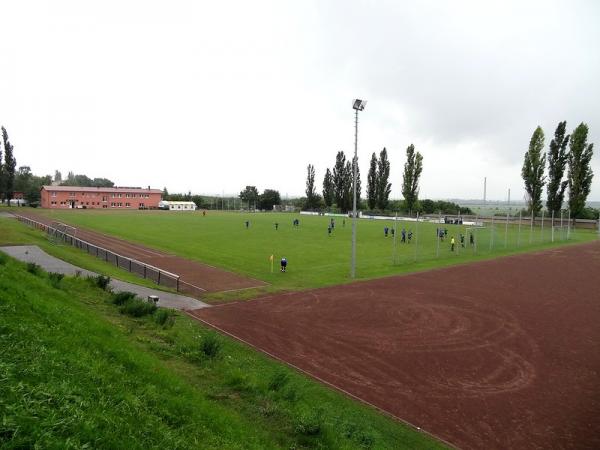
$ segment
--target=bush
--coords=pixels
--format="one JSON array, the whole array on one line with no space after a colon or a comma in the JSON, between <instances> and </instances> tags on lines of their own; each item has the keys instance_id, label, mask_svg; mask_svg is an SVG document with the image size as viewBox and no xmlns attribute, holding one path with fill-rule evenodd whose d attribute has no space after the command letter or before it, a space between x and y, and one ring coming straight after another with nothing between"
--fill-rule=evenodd
<instances>
[{"instance_id":1,"label":"bush","mask_svg":"<svg viewBox=\"0 0 600 450\"><path fill-rule=\"evenodd\" d=\"M132 298L127 300L124 304L120 306L119 311L124 314L134 317L141 317L152 314L156 311L157 307L155 304L146 302L136 298Z\"/></svg>"},{"instance_id":2,"label":"bush","mask_svg":"<svg viewBox=\"0 0 600 450\"><path fill-rule=\"evenodd\" d=\"M112 303L119 306L125 304L128 300L136 298L136 294L131 292L123 291L115 294L113 294L112 301Z\"/></svg>"},{"instance_id":3,"label":"bush","mask_svg":"<svg viewBox=\"0 0 600 450\"><path fill-rule=\"evenodd\" d=\"M98 276L88 276L87 279L92 285L106 291L110 290L109 289L110 277L101 275L96 275Z\"/></svg>"},{"instance_id":4,"label":"bush","mask_svg":"<svg viewBox=\"0 0 600 450\"><path fill-rule=\"evenodd\" d=\"M50 283L54 288L59 288L61 280L64 278L64 274L61 273L51 272L48 275Z\"/></svg>"},{"instance_id":5,"label":"bush","mask_svg":"<svg viewBox=\"0 0 600 450\"><path fill-rule=\"evenodd\" d=\"M172 326L174 322L174 318L173 314L170 310L164 309L158 309L154 315L154 319L155 323L166 328Z\"/></svg>"},{"instance_id":6,"label":"bush","mask_svg":"<svg viewBox=\"0 0 600 450\"><path fill-rule=\"evenodd\" d=\"M37 264L32 262L28 262L26 266L27 271L32 274L36 275L40 275L42 271L41 266L40 266Z\"/></svg>"},{"instance_id":7,"label":"bush","mask_svg":"<svg viewBox=\"0 0 600 450\"><path fill-rule=\"evenodd\" d=\"M7 260L3 252L0 252L0 265L2 265L6 264Z\"/></svg>"},{"instance_id":8,"label":"bush","mask_svg":"<svg viewBox=\"0 0 600 450\"><path fill-rule=\"evenodd\" d=\"M201 346L201 350L204 354L210 358L216 358L220 352L221 348L221 343L217 336L213 332L205 336L202 340Z\"/></svg>"}]
</instances>

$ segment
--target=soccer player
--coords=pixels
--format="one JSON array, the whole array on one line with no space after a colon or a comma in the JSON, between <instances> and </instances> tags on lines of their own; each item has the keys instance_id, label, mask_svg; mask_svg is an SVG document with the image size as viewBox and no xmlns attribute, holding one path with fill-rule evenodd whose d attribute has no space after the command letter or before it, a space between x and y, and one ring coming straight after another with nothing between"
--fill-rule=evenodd
<instances>
[{"instance_id":1,"label":"soccer player","mask_svg":"<svg viewBox=\"0 0 600 450\"><path fill-rule=\"evenodd\" d=\"M250 222L247 220L246 219L245 224L245 225L248 230Z\"/></svg>"},{"instance_id":2,"label":"soccer player","mask_svg":"<svg viewBox=\"0 0 600 450\"><path fill-rule=\"evenodd\" d=\"M453 235L451 238L450 245L451 243L451 251L454 252L455 244L455 239Z\"/></svg>"},{"instance_id":3,"label":"soccer player","mask_svg":"<svg viewBox=\"0 0 600 450\"><path fill-rule=\"evenodd\" d=\"M412 237L413 233L412 230L409 229L408 234L408 243L410 244Z\"/></svg>"},{"instance_id":4,"label":"soccer player","mask_svg":"<svg viewBox=\"0 0 600 450\"><path fill-rule=\"evenodd\" d=\"M281 272L286 272L287 264L287 260L284 256L281 260Z\"/></svg>"},{"instance_id":5,"label":"soccer player","mask_svg":"<svg viewBox=\"0 0 600 450\"><path fill-rule=\"evenodd\" d=\"M386 237L387 239L388 235L389 229L386 225L384 228L384 237Z\"/></svg>"},{"instance_id":6,"label":"soccer player","mask_svg":"<svg viewBox=\"0 0 600 450\"><path fill-rule=\"evenodd\" d=\"M401 241L402 243L406 243L406 231L404 227L401 231Z\"/></svg>"},{"instance_id":7,"label":"soccer player","mask_svg":"<svg viewBox=\"0 0 600 450\"><path fill-rule=\"evenodd\" d=\"M277 221L274 225L275 225L275 229L278 230L279 223L278 225Z\"/></svg>"}]
</instances>

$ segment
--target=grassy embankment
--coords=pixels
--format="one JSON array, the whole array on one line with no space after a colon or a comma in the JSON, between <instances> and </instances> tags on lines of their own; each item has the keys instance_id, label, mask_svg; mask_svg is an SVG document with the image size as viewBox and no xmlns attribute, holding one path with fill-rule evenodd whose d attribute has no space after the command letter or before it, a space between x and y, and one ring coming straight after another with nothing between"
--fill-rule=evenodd
<instances>
[{"instance_id":1,"label":"grassy embankment","mask_svg":"<svg viewBox=\"0 0 600 450\"><path fill-rule=\"evenodd\" d=\"M263 280L271 284L267 291L304 289L349 282L351 223L349 219L336 218L336 227L330 236L326 230L330 217L266 213L259 214L210 212L204 217L200 212L184 213L161 211L118 211L84 210L52 211L46 210L42 212L55 219L106 233ZM518 253L545 249L561 245L597 239L597 233L592 230L573 230L568 241L565 232L554 234L555 242L551 242L551 229L534 227L532 231L525 221L522 226L498 224L492 228L489 224L475 231L475 245L471 247L466 237L465 249L460 246L459 234L467 235L468 226L440 225L448 229L448 237L438 246L436 235L437 223L422 223L398 221L398 229L413 230L412 243L401 244L398 233L395 245L391 233L385 239L383 226L393 227L393 220L386 221L361 219L358 226L357 263L357 278L366 279L431 269ZM270 254L275 254L275 266L282 256L288 257L288 273L270 272L269 259ZM457 240L455 251L451 253L449 241L453 235ZM293 218L300 218L300 227L292 227ZM250 227L246 229L245 220L250 220ZM245 295L254 295L255 291L249 291ZM236 298L243 294L235 293Z\"/></svg>"},{"instance_id":2,"label":"grassy embankment","mask_svg":"<svg viewBox=\"0 0 600 450\"><path fill-rule=\"evenodd\" d=\"M177 314L165 320L164 313L156 313L138 319L123 315L113 303L114 297L81 278L57 278L13 260L0 253L0 448L183 448L257 448L438 448L438 444L369 408L357 403L234 341L217 335L186 316Z\"/></svg>"}]
</instances>

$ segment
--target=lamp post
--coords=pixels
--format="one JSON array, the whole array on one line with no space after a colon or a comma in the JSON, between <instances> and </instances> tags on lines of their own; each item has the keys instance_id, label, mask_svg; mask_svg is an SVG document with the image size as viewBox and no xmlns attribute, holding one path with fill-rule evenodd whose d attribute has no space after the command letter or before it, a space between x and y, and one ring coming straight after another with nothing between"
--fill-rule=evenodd
<instances>
[{"instance_id":1,"label":"lamp post","mask_svg":"<svg viewBox=\"0 0 600 450\"><path fill-rule=\"evenodd\" d=\"M356 228L357 206L357 144L358 122L358 112L363 111L366 104L366 101L358 99L354 99L353 108L355 111L355 144L353 164L353 206L352 229L352 244L351 267L351 278L355 278L356 266Z\"/></svg>"}]
</instances>

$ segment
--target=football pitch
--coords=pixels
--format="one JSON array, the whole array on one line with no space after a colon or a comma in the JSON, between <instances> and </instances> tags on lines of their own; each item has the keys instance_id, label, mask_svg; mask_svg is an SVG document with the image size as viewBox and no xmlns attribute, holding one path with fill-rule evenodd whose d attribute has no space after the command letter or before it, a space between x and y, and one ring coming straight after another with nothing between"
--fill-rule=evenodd
<instances>
[{"instance_id":1,"label":"football pitch","mask_svg":"<svg viewBox=\"0 0 600 450\"><path fill-rule=\"evenodd\" d=\"M207 212L206 217L200 212L179 213L164 211L101 211L97 210L39 211L52 219L101 232L268 282L277 290L294 290L339 284L349 282L351 246L352 222L349 218L335 217L335 228L328 234L329 216L314 216L286 213ZM539 250L561 245L599 239L596 230L580 229L555 228L553 243L551 227L530 226L528 222L523 221L520 227L516 224L486 223L481 227L398 220L395 239L391 232L395 222L393 218L389 220L361 219L357 220L357 254L356 271L357 279L366 279L430 269L522 252ZM283 256L288 259L288 271L284 274L279 272L279 261ZM401 243L401 229L412 232L411 242ZM435 238L438 227L447 229L447 235L443 242ZM452 252L450 241L454 236L456 243ZM459 237L462 233L465 237L463 248ZM390 229L387 238L383 234L386 226ZM274 255L273 272L270 261L270 255ZM293 226L293 219L299 219L299 226ZM475 238L472 246L469 237L472 232Z\"/></svg>"}]
</instances>

